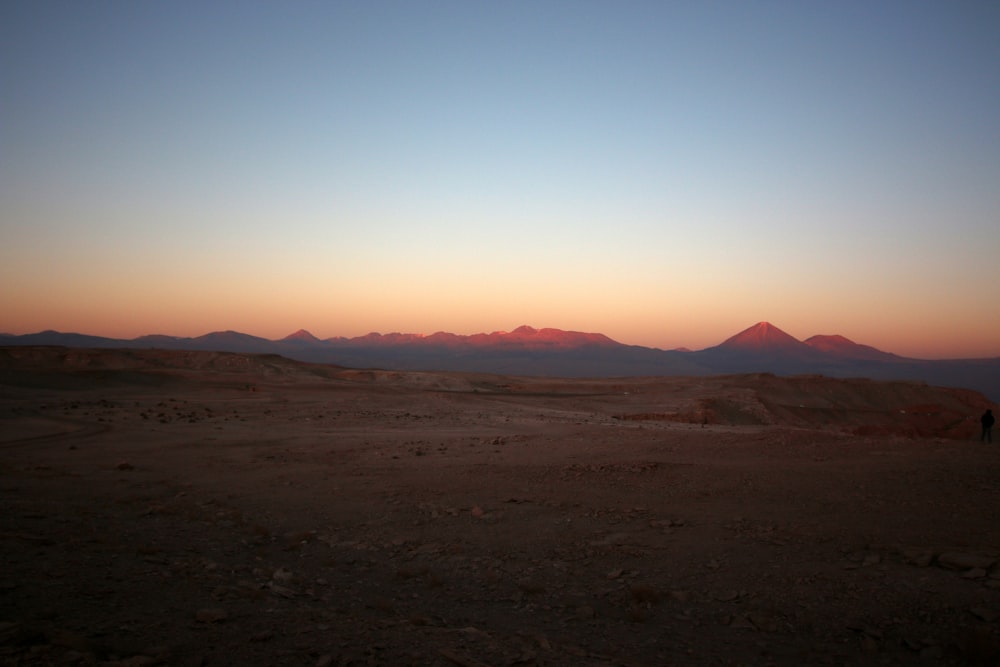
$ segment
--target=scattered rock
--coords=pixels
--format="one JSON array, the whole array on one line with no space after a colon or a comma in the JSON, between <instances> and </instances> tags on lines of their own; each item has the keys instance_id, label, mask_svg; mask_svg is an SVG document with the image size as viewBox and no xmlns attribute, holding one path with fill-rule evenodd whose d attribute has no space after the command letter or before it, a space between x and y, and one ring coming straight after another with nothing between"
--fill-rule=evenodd
<instances>
[{"instance_id":1,"label":"scattered rock","mask_svg":"<svg viewBox=\"0 0 1000 667\"><path fill-rule=\"evenodd\" d=\"M748 619L759 631L772 633L777 631L779 626L777 619L769 614L759 612L755 612L748 615Z\"/></svg>"},{"instance_id":2,"label":"scattered rock","mask_svg":"<svg viewBox=\"0 0 1000 667\"><path fill-rule=\"evenodd\" d=\"M1000 618L1000 614L997 610L985 607L973 607L968 611L981 620L990 623Z\"/></svg>"},{"instance_id":3,"label":"scattered rock","mask_svg":"<svg viewBox=\"0 0 1000 667\"><path fill-rule=\"evenodd\" d=\"M725 623L730 627L740 629L757 630L757 628L753 622L746 616L742 615L728 617L728 623Z\"/></svg>"},{"instance_id":4,"label":"scattered rock","mask_svg":"<svg viewBox=\"0 0 1000 667\"><path fill-rule=\"evenodd\" d=\"M485 664L451 649L443 648L438 650L440 655L453 663L461 666L462 667L487 667Z\"/></svg>"},{"instance_id":5,"label":"scattered rock","mask_svg":"<svg viewBox=\"0 0 1000 667\"><path fill-rule=\"evenodd\" d=\"M272 578L275 582L284 583L292 582L295 577L293 573L283 568L279 568L273 573Z\"/></svg>"},{"instance_id":6,"label":"scattered rock","mask_svg":"<svg viewBox=\"0 0 1000 667\"><path fill-rule=\"evenodd\" d=\"M933 550L927 548L913 547L902 548L900 553L905 563L918 567L926 567L932 564L936 555Z\"/></svg>"},{"instance_id":7,"label":"scattered rock","mask_svg":"<svg viewBox=\"0 0 1000 667\"><path fill-rule=\"evenodd\" d=\"M659 602L661 596L657 590L652 586L641 584L634 584L629 587L630 594L635 601L641 603L654 604Z\"/></svg>"},{"instance_id":8,"label":"scattered rock","mask_svg":"<svg viewBox=\"0 0 1000 667\"><path fill-rule=\"evenodd\" d=\"M720 602L729 602L736 601L740 596L740 592L733 590L723 591L715 594L714 599Z\"/></svg>"},{"instance_id":9,"label":"scattered rock","mask_svg":"<svg viewBox=\"0 0 1000 667\"><path fill-rule=\"evenodd\" d=\"M296 590L270 582L267 587L270 591L279 596L287 598L291 598L296 596Z\"/></svg>"},{"instance_id":10,"label":"scattered rock","mask_svg":"<svg viewBox=\"0 0 1000 667\"><path fill-rule=\"evenodd\" d=\"M982 554L958 552L947 552L940 554L937 558L937 564L941 567L952 570L961 570L965 571L975 569L989 570L997 561L992 557Z\"/></svg>"},{"instance_id":11,"label":"scattered rock","mask_svg":"<svg viewBox=\"0 0 1000 667\"><path fill-rule=\"evenodd\" d=\"M545 586L538 580L530 578L525 578L518 581L517 584L518 588L523 592L527 594L536 595L545 592Z\"/></svg>"},{"instance_id":12,"label":"scattered rock","mask_svg":"<svg viewBox=\"0 0 1000 667\"><path fill-rule=\"evenodd\" d=\"M151 667L161 661L157 658L144 655L137 655L129 658L119 660L108 663L105 663L106 667Z\"/></svg>"},{"instance_id":13,"label":"scattered rock","mask_svg":"<svg viewBox=\"0 0 1000 667\"><path fill-rule=\"evenodd\" d=\"M198 622L205 623L217 623L225 621L228 617L228 613L223 608L205 608L198 610L195 614L195 618Z\"/></svg>"}]
</instances>

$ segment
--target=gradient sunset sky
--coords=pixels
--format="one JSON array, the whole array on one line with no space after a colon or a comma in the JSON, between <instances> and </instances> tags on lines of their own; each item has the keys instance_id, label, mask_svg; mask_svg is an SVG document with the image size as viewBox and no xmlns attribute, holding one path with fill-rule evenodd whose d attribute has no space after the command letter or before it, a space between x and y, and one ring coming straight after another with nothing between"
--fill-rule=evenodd
<instances>
[{"instance_id":1,"label":"gradient sunset sky","mask_svg":"<svg viewBox=\"0 0 1000 667\"><path fill-rule=\"evenodd\" d=\"M409 2L39 2L0 3L0 332L19 334L52 329L126 338L151 333L194 336L226 328L275 339L305 327L320 338L394 332L467 334L532 326L601 332L621 342L663 348L706 348L763 319L798 337L837 333L891 352L918 357L1000 356L1000 2L767 2Z\"/></svg>"}]
</instances>

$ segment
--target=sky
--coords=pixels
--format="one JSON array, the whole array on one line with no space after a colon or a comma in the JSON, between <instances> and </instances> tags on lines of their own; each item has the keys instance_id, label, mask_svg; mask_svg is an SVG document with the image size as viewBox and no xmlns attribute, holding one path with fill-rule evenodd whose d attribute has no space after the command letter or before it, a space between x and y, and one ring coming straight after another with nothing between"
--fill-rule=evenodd
<instances>
[{"instance_id":1,"label":"sky","mask_svg":"<svg viewBox=\"0 0 1000 667\"><path fill-rule=\"evenodd\" d=\"M763 319L799 338L834 333L901 355L931 358L1000 356L1000 22L1000 3L973 1L544 2L382 2L13 1L0 3L0 332L19 334L51 329L125 338L154 333L188 336L229 329L276 339L303 327L321 338L383 332L473 334L531 326L603 333L620 342L662 348L704 349Z\"/></svg>"}]
</instances>

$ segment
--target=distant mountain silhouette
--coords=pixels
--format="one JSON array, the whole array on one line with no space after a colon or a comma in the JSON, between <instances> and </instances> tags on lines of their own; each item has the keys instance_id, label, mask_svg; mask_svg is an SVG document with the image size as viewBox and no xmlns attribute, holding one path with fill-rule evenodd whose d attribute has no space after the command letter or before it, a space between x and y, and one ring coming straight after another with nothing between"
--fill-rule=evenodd
<instances>
[{"instance_id":1,"label":"distant mountain silhouette","mask_svg":"<svg viewBox=\"0 0 1000 667\"><path fill-rule=\"evenodd\" d=\"M335 337L322 340L302 329L277 341L232 331L214 332L194 338L152 335L126 340L51 331L22 335L0 335L0 346L38 345L89 348L152 348L234 352L252 354L276 354L297 360L361 368L485 372L514 375L570 377L595 377L677 375L690 376L764 372L779 375L823 374L833 377L864 377L883 380L916 380L938 385L974 389L1000 401L1000 358L973 360L923 360L906 358L856 343L840 335L819 335L802 342L768 322L760 322L714 346L701 350L667 350L622 344L602 334L520 326L512 331L461 335L439 331L431 335L375 332L354 338Z\"/></svg>"},{"instance_id":2,"label":"distant mountain silhouette","mask_svg":"<svg viewBox=\"0 0 1000 667\"><path fill-rule=\"evenodd\" d=\"M250 353L267 352L269 347L275 343L274 341L234 331L228 330L220 332L213 332L190 340L196 345L192 349L205 349L221 351Z\"/></svg>"},{"instance_id":3,"label":"distant mountain silhouette","mask_svg":"<svg viewBox=\"0 0 1000 667\"><path fill-rule=\"evenodd\" d=\"M547 328L543 329L522 326L512 331L462 335L440 332L429 335L391 333L386 335L374 333L351 339L328 339L321 348L312 349L306 361L330 361L347 366L392 368L403 370L433 370L478 371L520 375L547 375L569 377L632 375L671 375L701 373L702 369L692 365L678 353L668 353L650 348L624 345L603 335Z\"/></svg>"},{"instance_id":4,"label":"distant mountain silhouette","mask_svg":"<svg viewBox=\"0 0 1000 667\"><path fill-rule=\"evenodd\" d=\"M0 344L13 345L52 345L70 347L94 347L98 348L109 347L118 347L129 341L124 341L76 333L65 333L52 330L46 330L41 332L16 336L0 336Z\"/></svg>"},{"instance_id":5,"label":"distant mountain silhouette","mask_svg":"<svg viewBox=\"0 0 1000 667\"><path fill-rule=\"evenodd\" d=\"M870 346L858 344L841 335L815 335L805 340L804 343L816 349L844 359L849 359L879 361L898 361L904 359L894 354L887 353Z\"/></svg>"},{"instance_id":6,"label":"distant mountain silhouette","mask_svg":"<svg viewBox=\"0 0 1000 667\"><path fill-rule=\"evenodd\" d=\"M150 347L168 347L184 339L173 336L161 335L146 335L131 340L135 343Z\"/></svg>"},{"instance_id":7,"label":"distant mountain silhouette","mask_svg":"<svg viewBox=\"0 0 1000 667\"><path fill-rule=\"evenodd\" d=\"M488 347L513 348L536 350L563 350L596 347L614 347L622 345L602 334L577 332L550 328L536 329L524 324L510 332L495 332L488 334L478 334L465 337L448 334L451 344L464 347L468 346L480 348Z\"/></svg>"},{"instance_id":8,"label":"distant mountain silhouette","mask_svg":"<svg viewBox=\"0 0 1000 667\"><path fill-rule=\"evenodd\" d=\"M727 339L717 347L723 349L752 350L758 352L766 351L771 352L785 352L801 350L805 344L768 322L764 321L752 326Z\"/></svg>"},{"instance_id":9,"label":"distant mountain silhouette","mask_svg":"<svg viewBox=\"0 0 1000 667\"><path fill-rule=\"evenodd\" d=\"M315 344L321 341L311 333L303 328L281 339L281 342L311 344Z\"/></svg>"},{"instance_id":10,"label":"distant mountain silhouette","mask_svg":"<svg viewBox=\"0 0 1000 667\"><path fill-rule=\"evenodd\" d=\"M756 372L770 372L778 374L789 374L809 372L832 361L825 353L800 341L768 322L760 322L729 338L717 346L690 353L699 363L718 372L733 373Z\"/></svg>"}]
</instances>

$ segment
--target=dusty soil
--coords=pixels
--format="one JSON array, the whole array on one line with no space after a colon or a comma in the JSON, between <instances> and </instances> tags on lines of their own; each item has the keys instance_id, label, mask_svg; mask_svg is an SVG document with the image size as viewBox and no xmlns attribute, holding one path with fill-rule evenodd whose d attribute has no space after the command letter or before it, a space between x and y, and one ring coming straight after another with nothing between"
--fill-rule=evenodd
<instances>
[{"instance_id":1,"label":"dusty soil","mask_svg":"<svg viewBox=\"0 0 1000 667\"><path fill-rule=\"evenodd\" d=\"M14 665L609 665L998 664L1000 649L1000 446L978 443L977 418L990 403L977 394L913 384L763 376L578 380L347 370L235 354L0 349L0 663Z\"/></svg>"}]
</instances>

